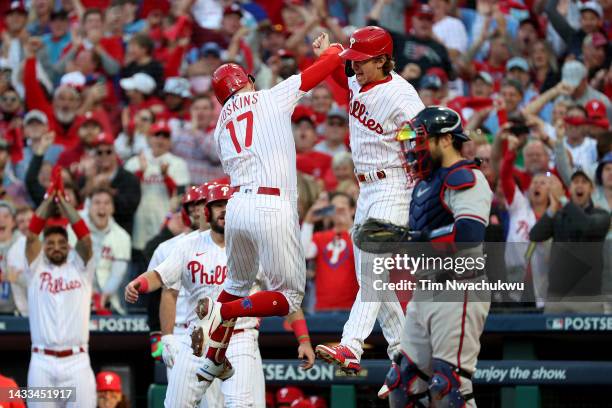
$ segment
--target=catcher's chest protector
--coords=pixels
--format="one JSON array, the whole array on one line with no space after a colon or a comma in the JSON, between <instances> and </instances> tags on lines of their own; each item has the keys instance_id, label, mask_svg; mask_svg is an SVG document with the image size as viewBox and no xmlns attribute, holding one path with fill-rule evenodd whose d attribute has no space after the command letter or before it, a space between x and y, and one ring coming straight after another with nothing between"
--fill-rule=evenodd
<instances>
[{"instance_id":1,"label":"catcher's chest protector","mask_svg":"<svg viewBox=\"0 0 612 408\"><path fill-rule=\"evenodd\" d=\"M463 160L447 168L440 168L434 171L428 179L419 181L413 190L409 214L409 221L408 225L410 230L417 231L433 230L453 223L454 219L452 211L446 205L443 200L446 188L457 189L470 188L476 179L471 169L478 168L472 161Z\"/></svg>"}]
</instances>

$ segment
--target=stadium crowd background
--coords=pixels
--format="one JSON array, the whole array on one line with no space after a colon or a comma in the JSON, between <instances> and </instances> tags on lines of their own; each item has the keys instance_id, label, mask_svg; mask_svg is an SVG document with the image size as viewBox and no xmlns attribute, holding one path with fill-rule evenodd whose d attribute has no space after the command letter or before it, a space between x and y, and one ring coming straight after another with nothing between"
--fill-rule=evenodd
<instances>
[{"instance_id":1,"label":"stadium crowd background","mask_svg":"<svg viewBox=\"0 0 612 408\"><path fill-rule=\"evenodd\" d=\"M60 166L67 191L91 228L97 266L92 311L100 315L130 313L120 298L124 284L145 269L152 249L146 244L185 231L180 212L180 196L188 186L225 177L215 151L212 136L220 108L210 88L212 72L225 61L239 62L255 77L258 89L269 88L314 62L310 44L322 30L345 46L354 28L377 24L389 30L394 38L396 71L414 85L426 105L447 105L460 113L472 139L464 148L466 158L479 157L483 171L496 194L488 227L488 241L513 243L505 248L505 263L495 270L496 278L527 282L533 296L528 300L501 294L499 299L546 310L548 297L590 296L598 302L572 303L549 310L612 312L612 251L602 247L612 241L608 215L612 207L612 69L611 64L612 0L588 0L432 0L422 3L415 0L266 0L235 2L223 0L35 0L0 2L0 175L0 313L27 316L26 286L20 268L26 231L31 213L42 200L54 166ZM309 266L305 312L349 310L357 290L350 234L359 185L354 176L348 139L348 115L359 116L364 113L348 105L348 94L329 79L308 94L293 114L299 184L299 207L304 245ZM563 254L550 250L546 243L529 246L530 242L550 240L599 242L596 256L602 259L595 274L577 288L557 279L555 265L563 265ZM584 229L584 217L606 214L608 224L597 237ZM553 230L537 223L546 212L555 216ZM335 207L323 216L318 210Z\"/></svg>"}]
</instances>

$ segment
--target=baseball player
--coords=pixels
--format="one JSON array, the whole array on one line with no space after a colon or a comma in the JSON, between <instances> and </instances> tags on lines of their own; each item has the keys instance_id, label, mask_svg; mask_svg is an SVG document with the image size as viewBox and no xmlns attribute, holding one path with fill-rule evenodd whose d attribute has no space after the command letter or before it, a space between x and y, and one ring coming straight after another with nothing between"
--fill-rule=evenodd
<instances>
[{"instance_id":1,"label":"baseball player","mask_svg":"<svg viewBox=\"0 0 612 408\"><path fill-rule=\"evenodd\" d=\"M361 188L354 222L357 226L370 216L404 226L408 220L410 195L406 194L407 178L400 155L401 147L395 136L397 129L423 109L423 104L414 88L393 70L393 44L390 34L380 27L368 26L355 31L350 38L350 46L339 55L350 62L355 75L347 78L342 68L334 72L334 79L349 91L349 121L350 143L355 170ZM348 373L355 373L361 369L360 363L364 341L370 335L377 317L388 344L388 354L390 359L398 349L403 313L396 296L383 299L376 298L377 294L365 293L362 278L372 274L362 269L368 255L354 247L355 268L360 288L343 331L341 343L335 346L318 345L315 350L318 357L341 368Z\"/></svg>"},{"instance_id":2,"label":"baseball player","mask_svg":"<svg viewBox=\"0 0 612 408\"><path fill-rule=\"evenodd\" d=\"M216 146L224 169L236 191L227 208L227 238L228 276L222 293L216 301L209 297L199 303L197 327L203 344L208 344L207 361L198 371L199 378L210 381L224 372L224 353L232 333L232 327L236 318L250 316L284 316L299 309L303 296L305 284L305 260L299 237L297 202L296 150L291 125L291 114L300 98L342 64L339 55L342 48L339 44L330 46L327 34L323 34L312 44L320 58L301 74L291 76L269 90L256 91L253 79L237 64L224 64L214 72L212 82L216 97L223 106L214 134ZM260 266L270 289L249 295ZM303 324L296 334L301 339L309 338Z\"/></svg>"},{"instance_id":3,"label":"baseball player","mask_svg":"<svg viewBox=\"0 0 612 408\"><path fill-rule=\"evenodd\" d=\"M78 213L52 184L51 189L31 220L26 240L26 257L28 264L28 296L29 318L32 346L32 352L28 375L28 387L76 387L76 400L66 406L80 407L96 407L95 381L88 353L90 306L92 291L92 284L95 267L92 257L92 245L89 231L84 221L80 218ZM68 219L78 240L73 251L68 244L68 234L63 226L45 226L47 219L56 208ZM28 402L28 406L50 406L46 403ZM44 240L40 242L39 235L44 228ZM51 406L65 406L61 400Z\"/></svg>"},{"instance_id":4,"label":"baseball player","mask_svg":"<svg viewBox=\"0 0 612 408\"><path fill-rule=\"evenodd\" d=\"M451 291L447 290L437 291L425 290L419 284L408 306L401 341L401 352L395 356L393 365L379 394L381 398L390 397L391 408L428 406L427 401L430 397L437 407L476 407L472 392L471 376L475 369L480 346L479 340L490 306L489 298L467 290ZM408 227L411 241L426 242L444 242L455 256L483 257L482 247L493 194L485 177L474 162L464 159L461 155L461 144L469 139L463 132L460 116L453 110L443 107L428 107L417 115L411 124L398 133L398 137L410 145L406 155L414 178L418 180L413 190ZM472 282L486 280L484 268L462 271L455 267L453 270L416 271L417 277L432 273L426 278L440 282L457 281ZM365 229L379 220L366 220L360 229ZM356 243L361 242L359 229L356 233Z\"/></svg>"},{"instance_id":5,"label":"baseball player","mask_svg":"<svg viewBox=\"0 0 612 408\"><path fill-rule=\"evenodd\" d=\"M177 293L181 287L185 287L188 315L186 321L192 323L196 320L195 310L198 299L204 296L218 297L227 275L227 257L225 253L224 231L225 223L225 206L232 193L232 189L227 185L215 185L209 189L205 206L203 206L204 217L211 226L210 230L191 233L179 240L170 256L154 269L142 275L126 287L126 300L132 302L136 301L139 293L137 286L144 286L151 290L156 290L162 286L172 289ZM224 396L226 406L237 407L243 406L258 407L265 407L265 388L262 365L258 345L258 320L254 318L238 319L236 326L236 333L229 345L228 354L238 368L234 376L234 369L225 356L223 372L217 377L224 381L221 386ZM204 362L205 358L196 356L192 352L190 336L185 333L172 342L164 335L164 356L166 363L172 366L165 403L165 407L194 407L201 401L209 383L197 381L196 371ZM167 322L174 321L163 312L173 312L171 307L163 307L160 317L166 321L161 331L168 332ZM177 348L176 356L169 348Z\"/></svg>"}]
</instances>

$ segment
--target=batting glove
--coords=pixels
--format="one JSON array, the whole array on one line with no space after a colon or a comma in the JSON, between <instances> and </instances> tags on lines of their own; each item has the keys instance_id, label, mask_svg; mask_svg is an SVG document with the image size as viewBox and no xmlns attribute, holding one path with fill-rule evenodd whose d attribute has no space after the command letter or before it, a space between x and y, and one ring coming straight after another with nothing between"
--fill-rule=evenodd
<instances>
[{"instance_id":1,"label":"batting glove","mask_svg":"<svg viewBox=\"0 0 612 408\"><path fill-rule=\"evenodd\" d=\"M172 368L174 364L176 355L178 354L178 347L175 336L171 334L162 336L161 340L163 345L162 354L162 358L165 364L168 368Z\"/></svg>"}]
</instances>

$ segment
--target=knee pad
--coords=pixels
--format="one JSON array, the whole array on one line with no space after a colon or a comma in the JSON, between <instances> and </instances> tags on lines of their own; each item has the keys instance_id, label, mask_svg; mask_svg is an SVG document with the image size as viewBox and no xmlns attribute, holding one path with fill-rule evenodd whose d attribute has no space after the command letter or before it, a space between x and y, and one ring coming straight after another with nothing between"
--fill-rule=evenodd
<instances>
[{"instance_id":1,"label":"knee pad","mask_svg":"<svg viewBox=\"0 0 612 408\"><path fill-rule=\"evenodd\" d=\"M471 379L471 374L464 370L452 364L440 359L433 359L432 366L433 370L433 374L429 383L429 391L431 399L436 401L436 406L447 408L462 408L466 407L466 402L473 398L473 394L462 395L460 391L461 383L461 377Z\"/></svg>"},{"instance_id":2,"label":"knee pad","mask_svg":"<svg viewBox=\"0 0 612 408\"><path fill-rule=\"evenodd\" d=\"M377 396L384 399L388 397L390 408L421 408L428 407L428 394L426 390L420 393L415 393L411 388L414 383L420 380L427 384L429 381L429 377L419 369L417 365L402 351L401 351L394 356L392 365L386 376L384 384Z\"/></svg>"}]
</instances>

